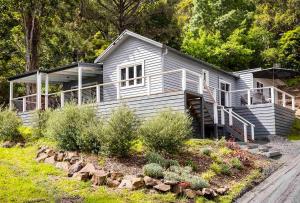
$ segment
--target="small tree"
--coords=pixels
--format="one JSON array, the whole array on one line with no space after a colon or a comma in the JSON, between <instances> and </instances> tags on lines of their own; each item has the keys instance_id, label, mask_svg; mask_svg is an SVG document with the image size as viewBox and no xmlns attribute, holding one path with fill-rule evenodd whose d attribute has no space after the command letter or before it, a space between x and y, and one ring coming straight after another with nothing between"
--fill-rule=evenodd
<instances>
[{"instance_id":1,"label":"small tree","mask_svg":"<svg viewBox=\"0 0 300 203\"><path fill-rule=\"evenodd\" d=\"M18 117L16 112L15 111L11 111L5 108L6 109L4 109L0 107L0 140L5 141L17 141L21 139L23 139L22 138L18 130L18 129L22 124L22 122L20 118Z\"/></svg>"},{"instance_id":2,"label":"small tree","mask_svg":"<svg viewBox=\"0 0 300 203\"><path fill-rule=\"evenodd\" d=\"M150 150L159 151L163 151L171 153L176 152L182 147L184 142L191 134L192 130L191 126L192 122L191 118L185 113L179 112L175 112L170 109L163 111L154 117L145 121L142 125L139 130L139 134L143 139L145 144Z\"/></svg>"},{"instance_id":3,"label":"small tree","mask_svg":"<svg viewBox=\"0 0 300 203\"><path fill-rule=\"evenodd\" d=\"M132 142L136 137L136 130L138 125L138 121L134 112L130 110L127 106L122 106L115 109L113 110L110 118L105 128L105 139L106 147L109 153L113 155L122 156L127 156L131 147L133 143Z\"/></svg>"}]
</instances>

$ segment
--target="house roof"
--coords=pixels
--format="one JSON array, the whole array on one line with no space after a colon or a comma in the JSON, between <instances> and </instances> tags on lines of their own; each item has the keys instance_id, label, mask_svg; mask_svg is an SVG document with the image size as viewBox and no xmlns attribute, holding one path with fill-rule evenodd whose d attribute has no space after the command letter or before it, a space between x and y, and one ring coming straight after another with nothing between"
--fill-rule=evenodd
<instances>
[{"instance_id":1,"label":"house roof","mask_svg":"<svg viewBox=\"0 0 300 203\"><path fill-rule=\"evenodd\" d=\"M300 72L296 70L283 68L273 67L271 68L263 69L252 72L254 77L257 78L261 78L278 79L288 79L300 76Z\"/></svg>"},{"instance_id":2,"label":"house roof","mask_svg":"<svg viewBox=\"0 0 300 203\"><path fill-rule=\"evenodd\" d=\"M206 66L215 70L231 76L237 78L239 78L240 77L236 75L229 72L227 72L223 70L219 67L201 60L199 59L197 59L189 55L183 53L175 49L163 44L143 36L128 30L126 30L121 34L117 37L117 38L100 56L95 59L94 63L98 63L102 61L111 53L115 50L116 50L119 45L126 39L130 36L149 43L160 48L165 48L182 56L183 57L187 58L201 64Z\"/></svg>"},{"instance_id":3,"label":"house roof","mask_svg":"<svg viewBox=\"0 0 300 203\"><path fill-rule=\"evenodd\" d=\"M34 70L30 71L8 78L9 81L13 81L24 78L30 78L30 80L33 80L34 76L35 78L37 74L39 71L40 73L53 74L57 72L65 71L67 70L81 66L84 67L93 67L98 68L102 65L98 64L92 63L83 63L75 62L77 63L73 63L63 66L62 66L47 70Z\"/></svg>"}]
</instances>

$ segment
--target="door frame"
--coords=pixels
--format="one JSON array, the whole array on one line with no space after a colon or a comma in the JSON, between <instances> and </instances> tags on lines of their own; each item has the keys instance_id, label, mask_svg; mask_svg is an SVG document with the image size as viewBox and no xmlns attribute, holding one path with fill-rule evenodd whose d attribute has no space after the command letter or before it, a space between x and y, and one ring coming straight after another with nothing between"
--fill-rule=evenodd
<instances>
[{"instance_id":1,"label":"door frame","mask_svg":"<svg viewBox=\"0 0 300 203\"><path fill-rule=\"evenodd\" d=\"M225 106L227 107L231 107L231 95L230 93L226 94L225 95ZM219 90L221 90L221 83L226 84L224 85L228 84L229 86L229 92L232 90L232 84L230 82L220 79L219 82ZM221 91L219 91L219 105L221 105Z\"/></svg>"}]
</instances>

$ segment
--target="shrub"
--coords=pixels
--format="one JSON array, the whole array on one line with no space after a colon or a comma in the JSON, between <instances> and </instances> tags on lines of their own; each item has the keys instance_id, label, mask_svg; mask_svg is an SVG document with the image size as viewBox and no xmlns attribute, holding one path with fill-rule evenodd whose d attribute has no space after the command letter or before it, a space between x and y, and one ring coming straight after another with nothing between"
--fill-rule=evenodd
<instances>
[{"instance_id":1,"label":"shrub","mask_svg":"<svg viewBox=\"0 0 300 203\"><path fill-rule=\"evenodd\" d=\"M175 166L180 166L178 161L176 160L170 159L165 160L167 161L167 165L168 167Z\"/></svg>"},{"instance_id":2,"label":"shrub","mask_svg":"<svg viewBox=\"0 0 300 203\"><path fill-rule=\"evenodd\" d=\"M47 110L43 111L41 110L37 110L34 114L32 121L33 125L33 129L32 133L33 139L37 138L44 137L46 133L46 125L48 120L51 113L51 110Z\"/></svg>"},{"instance_id":3,"label":"shrub","mask_svg":"<svg viewBox=\"0 0 300 203\"><path fill-rule=\"evenodd\" d=\"M22 121L21 120L17 115L17 113L8 109L4 109L0 107L0 140L5 141L18 141L22 138L18 130L18 128L22 125Z\"/></svg>"},{"instance_id":4,"label":"shrub","mask_svg":"<svg viewBox=\"0 0 300 203\"><path fill-rule=\"evenodd\" d=\"M23 139L27 141L31 141L33 137L33 129L30 127L24 126L20 126L18 129L18 131Z\"/></svg>"},{"instance_id":5,"label":"shrub","mask_svg":"<svg viewBox=\"0 0 300 203\"><path fill-rule=\"evenodd\" d=\"M221 167L218 163L214 162L210 165L210 169L216 173L216 174L220 174L221 172Z\"/></svg>"},{"instance_id":6,"label":"shrub","mask_svg":"<svg viewBox=\"0 0 300 203\"><path fill-rule=\"evenodd\" d=\"M165 159L159 154L155 152L150 152L146 154L146 158L148 163L154 163L158 164L163 167L167 167L167 163L168 164L166 159Z\"/></svg>"},{"instance_id":7,"label":"shrub","mask_svg":"<svg viewBox=\"0 0 300 203\"><path fill-rule=\"evenodd\" d=\"M209 181L213 178L211 177L214 177L216 174L214 171L210 170L207 171L201 174L201 176L204 180Z\"/></svg>"},{"instance_id":8,"label":"shrub","mask_svg":"<svg viewBox=\"0 0 300 203\"><path fill-rule=\"evenodd\" d=\"M187 160L185 164L186 164L186 165L191 167L193 171L197 171L198 170L198 166L195 162L191 160Z\"/></svg>"},{"instance_id":9,"label":"shrub","mask_svg":"<svg viewBox=\"0 0 300 203\"><path fill-rule=\"evenodd\" d=\"M239 169L240 171L243 167L243 166L241 162L238 158L234 157L236 158L232 158L231 161L231 165L235 168Z\"/></svg>"},{"instance_id":10,"label":"shrub","mask_svg":"<svg viewBox=\"0 0 300 203\"><path fill-rule=\"evenodd\" d=\"M191 184L191 188L195 190L196 190L209 187L209 184L202 178L198 176L189 176L185 181L190 183Z\"/></svg>"},{"instance_id":11,"label":"shrub","mask_svg":"<svg viewBox=\"0 0 300 203\"><path fill-rule=\"evenodd\" d=\"M142 137L146 146L150 149L154 151L164 151L170 153L179 151L184 145L184 141L188 138L192 131L191 126L192 120L187 114L179 112L173 112L170 108L169 110L163 111L154 117L145 121L140 128L139 131L140 136Z\"/></svg>"},{"instance_id":12,"label":"shrub","mask_svg":"<svg viewBox=\"0 0 300 203\"><path fill-rule=\"evenodd\" d=\"M94 133L95 128L94 128L97 122L96 115L92 108L86 107L79 107L75 104L65 104L64 108L53 111L50 113L49 118L46 124L46 135L56 140L59 147L65 150L80 150L90 152L92 147L93 149L96 143L98 149L101 147L100 142L95 140L95 135L98 133Z\"/></svg>"},{"instance_id":13,"label":"shrub","mask_svg":"<svg viewBox=\"0 0 300 203\"><path fill-rule=\"evenodd\" d=\"M138 121L133 111L132 111L126 106L121 106L114 110L113 110L110 118L107 124L105 129L105 133L106 137L105 136L106 147L109 153L113 155L122 156L127 156L133 144L133 141L136 137L136 130L138 125Z\"/></svg>"},{"instance_id":14,"label":"shrub","mask_svg":"<svg viewBox=\"0 0 300 203\"><path fill-rule=\"evenodd\" d=\"M153 163L149 163L151 164L147 164L143 167L143 171L144 175L149 176L155 178L159 178L163 177L164 170L159 164Z\"/></svg>"},{"instance_id":15,"label":"shrub","mask_svg":"<svg viewBox=\"0 0 300 203\"><path fill-rule=\"evenodd\" d=\"M220 163L221 173L225 175L230 175L231 173L230 169L232 168L227 164L223 163L221 165Z\"/></svg>"},{"instance_id":16,"label":"shrub","mask_svg":"<svg viewBox=\"0 0 300 203\"><path fill-rule=\"evenodd\" d=\"M226 147L223 147L219 149L219 152L220 156L228 155L232 153L232 150Z\"/></svg>"},{"instance_id":17,"label":"shrub","mask_svg":"<svg viewBox=\"0 0 300 203\"><path fill-rule=\"evenodd\" d=\"M202 150L202 154L207 155L205 156L210 156L210 155L212 152L211 148L203 148Z\"/></svg>"},{"instance_id":18,"label":"shrub","mask_svg":"<svg viewBox=\"0 0 300 203\"><path fill-rule=\"evenodd\" d=\"M171 171L166 171L162 174L164 174L164 178L165 180L174 181L181 181L182 178L181 178L179 174Z\"/></svg>"}]
</instances>

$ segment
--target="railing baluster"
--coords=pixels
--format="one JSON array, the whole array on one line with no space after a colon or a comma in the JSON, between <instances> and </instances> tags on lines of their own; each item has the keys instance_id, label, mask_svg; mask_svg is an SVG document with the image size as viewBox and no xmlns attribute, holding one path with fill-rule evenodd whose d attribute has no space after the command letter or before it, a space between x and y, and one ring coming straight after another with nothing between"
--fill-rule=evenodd
<instances>
[{"instance_id":1,"label":"railing baluster","mask_svg":"<svg viewBox=\"0 0 300 203\"><path fill-rule=\"evenodd\" d=\"M282 99L283 105L282 103L283 107L286 107L286 94L284 93L282 93Z\"/></svg>"},{"instance_id":2,"label":"railing baluster","mask_svg":"<svg viewBox=\"0 0 300 203\"><path fill-rule=\"evenodd\" d=\"M23 103L23 112L26 112L26 97L23 97L22 101Z\"/></svg>"},{"instance_id":3,"label":"railing baluster","mask_svg":"<svg viewBox=\"0 0 300 203\"><path fill-rule=\"evenodd\" d=\"M274 105L275 101L275 91L274 87L271 87L271 103L273 103Z\"/></svg>"},{"instance_id":4,"label":"railing baluster","mask_svg":"<svg viewBox=\"0 0 300 203\"><path fill-rule=\"evenodd\" d=\"M229 126L232 126L233 124L232 114L232 110L233 109L229 108Z\"/></svg>"},{"instance_id":5,"label":"railing baluster","mask_svg":"<svg viewBox=\"0 0 300 203\"><path fill-rule=\"evenodd\" d=\"M185 91L186 89L186 71L184 68L182 71L182 90Z\"/></svg>"},{"instance_id":6,"label":"railing baluster","mask_svg":"<svg viewBox=\"0 0 300 203\"><path fill-rule=\"evenodd\" d=\"M254 127L255 126L251 125L251 139L254 140L255 138L254 131Z\"/></svg>"},{"instance_id":7,"label":"railing baluster","mask_svg":"<svg viewBox=\"0 0 300 203\"><path fill-rule=\"evenodd\" d=\"M98 84L96 87L96 102L99 103L100 103L100 90L101 92L100 87Z\"/></svg>"},{"instance_id":8,"label":"railing baluster","mask_svg":"<svg viewBox=\"0 0 300 203\"><path fill-rule=\"evenodd\" d=\"M224 108L221 108L221 124L224 125L225 125L225 121Z\"/></svg>"},{"instance_id":9,"label":"railing baluster","mask_svg":"<svg viewBox=\"0 0 300 203\"><path fill-rule=\"evenodd\" d=\"M245 124L243 124L244 128L243 135L244 133L244 142L248 142L247 133L247 125Z\"/></svg>"},{"instance_id":10,"label":"railing baluster","mask_svg":"<svg viewBox=\"0 0 300 203\"><path fill-rule=\"evenodd\" d=\"M251 105L251 91L252 90L248 89L247 94L247 101L248 105Z\"/></svg>"},{"instance_id":11,"label":"railing baluster","mask_svg":"<svg viewBox=\"0 0 300 203\"><path fill-rule=\"evenodd\" d=\"M61 92L61 99L60 97L61 101L61 107L64 107L64 92Z\"/></svg>"}]
</instances>

